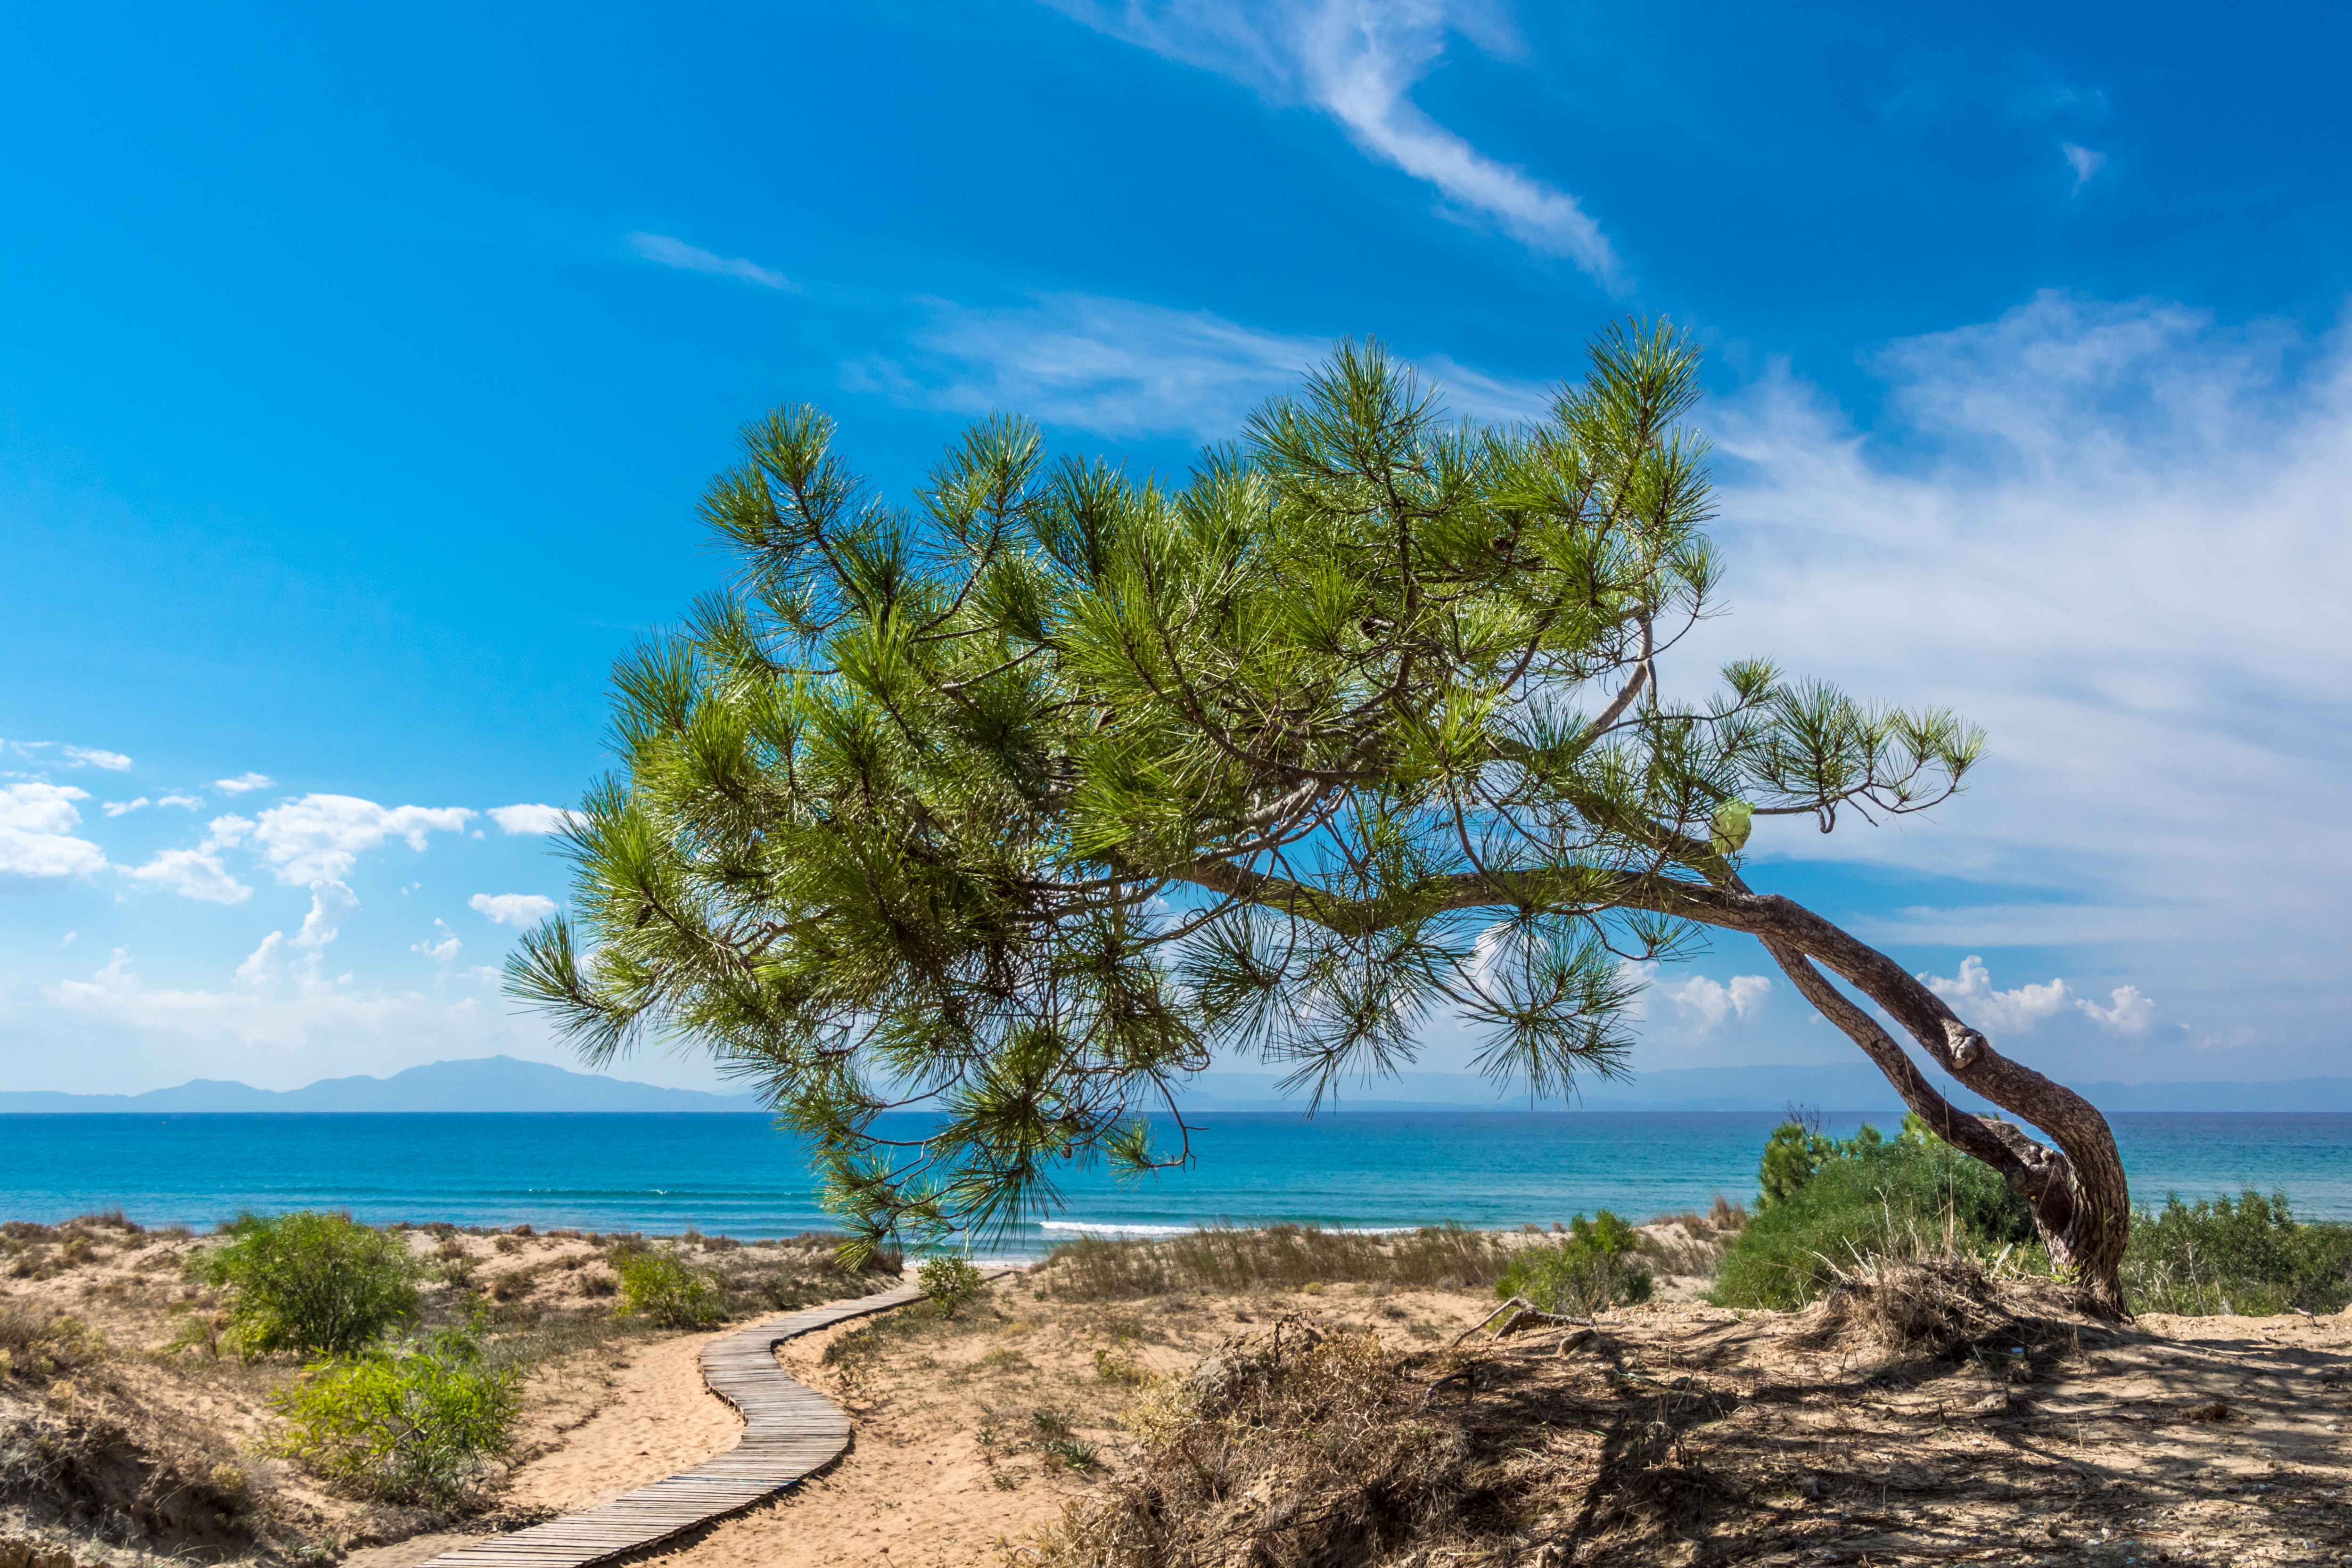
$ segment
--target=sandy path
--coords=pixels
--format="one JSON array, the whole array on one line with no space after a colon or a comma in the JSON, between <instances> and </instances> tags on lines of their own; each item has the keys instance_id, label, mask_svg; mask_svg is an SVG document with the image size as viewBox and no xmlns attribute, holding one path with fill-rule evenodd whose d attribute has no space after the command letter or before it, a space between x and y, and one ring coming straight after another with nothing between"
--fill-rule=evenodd
<instances>
[{"instance_id":1,"label":"sandy path","mask_svg":"<svg viewBox=\"0 0 2352 1568\"><path fill-rule=\"evenodd\" d=\"M730 1330L626 1347L615 1360L577 1362L556 1373L576 1421L529 1435L543 1451L516 1470L503 1502L509 1511L563 1514L595 1506L635 1488L699 1464L736 1444L743 1424L730 1406L707 1390L698 1361L701 1347ZM348 1568L408 1568L484 1535L473 1531L423 1535L350 1554Z\"/></svg>"}]
</instances>

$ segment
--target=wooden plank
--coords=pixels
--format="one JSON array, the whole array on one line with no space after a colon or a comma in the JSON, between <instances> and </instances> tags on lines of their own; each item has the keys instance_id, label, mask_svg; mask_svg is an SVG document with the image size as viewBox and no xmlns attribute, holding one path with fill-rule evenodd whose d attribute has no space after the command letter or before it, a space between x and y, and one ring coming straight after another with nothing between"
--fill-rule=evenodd
<instances>
[{"instance_id":1,"label":"wooden plank","mask_svg":"<svg viewBox=\"0 0 2352 1568\"><path fill-rule=\"evenodd\" d=\"M903 1286L771 1319L705 1344L698 1360L707 1387L745 1417L745 1430L734 1448L694 1469L648 1484L602 1505L506 1535L472 1542L435 1557L422 1568L582 1568L645 1548L753 1506L832 1463L847 1447L852 1430L846 1416L833 1402L785 1375L772 1354L777 1346L796 1336L915 1302L920 1292ZM991 1280L1015 1270L1001 1266L982 1271Z\"/></svg>"}]
</instances>

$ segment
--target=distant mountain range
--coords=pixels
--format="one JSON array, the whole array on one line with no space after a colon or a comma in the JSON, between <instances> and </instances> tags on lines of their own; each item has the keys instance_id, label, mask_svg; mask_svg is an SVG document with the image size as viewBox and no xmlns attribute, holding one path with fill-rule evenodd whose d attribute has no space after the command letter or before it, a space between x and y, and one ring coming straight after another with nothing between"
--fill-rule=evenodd
<instances>
[{"instance_id":1,"label":"distant mountain range","mask_svg":"<svg viewBox=\"0 0 2352 1568\"><path fill-rule=\"evenodd\" d=\"M1499 1095L1492 1082L1473 1073L1408 1072L1342 1093L1339 1107L1365 1111L1528 1110L1780 1112L1791 1106L1899 1117L1905 1107L1885 1078L1865 1061L1847 1064L1713 1067L1643 1072L1619 1082L1586 1078L1572 1106L1555 1102L1531 1107L1524 1096ZM2104 1082L2073 1085L2096 1105L2108 1112L2352 1112L2352 1077L2251 1082L2190 1082L2135 1084ZM1281 1111L1299 1108L1278 1093L1275 1075L1214 1071L1202 1074L1178 1100L1185 1109L1204 1111ZM1990 1110L1989 1104L1947 1081L1937 1085L1964 1110Z\"/></svg>"},{"instance_id":2,"label":"distant mountain range","mask_svg":"<svg viewBox=\"0 0 2352 1568\"><path fill-rule=\"evenodd\" d=\"M417 1066L384 1079L362 1076L327 1080L285 1092L208 1079L132 1095L0 1091L0 1113L761 1113L755 1097L664 1088L499 1056ZM1790 1106L1899 1117L1903 1107L1885 1080L1867 1062L1847 1064L1730 1067L1659 1071L1616 1082L1589 1080L1572 1108L1552 1102L1538 1110L1780 1112ZM2352 1077L2258 1082L2083 1083L2074 1086L2107 1112L2352 1112ZM1410 1071L1340 1096L1340 1111L1524 1111L1531 1108L1524 1097L1498 1096L1491 1082L1474 1074ZM1298 1112L1304 1103L1280 1095L1276 1075L1219 1071L1203 1074L1177 1097L1188 1112ZM1988 1106L1946 1083L1956 1103L1971 1110Z\"/></svg>"},{"instance_id":3,"label":"distant mountain range","mask_svg":"<svg viewBox=\"0 0 2352 1568\"><path fill-rule=\"evenodd\" d=\"M387 1079L360 1076L321 1081L291 1092L260 1090L235 1082L203 1080L133 1095L0 1091L0 1113L748 1113L763 1109L756 1098L658 1087L501 1056L434 1063L405 1070Z\"/></svg>"}]
</instances>

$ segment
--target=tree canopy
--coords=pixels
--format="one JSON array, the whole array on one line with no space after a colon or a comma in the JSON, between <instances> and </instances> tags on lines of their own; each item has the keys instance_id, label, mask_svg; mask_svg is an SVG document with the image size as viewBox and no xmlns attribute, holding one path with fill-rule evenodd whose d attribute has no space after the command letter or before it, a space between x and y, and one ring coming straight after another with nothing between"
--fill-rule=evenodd
<instances>
[{"instance_id":1,"label":"tree canopy","mask_svg":"<svg viewBox=\"0 0 2352 1568\"><path fill-rule=\"evenodd\" d=\"M1660 670L1717 595L1706 443L1682 423L1699 393L1695 348L1668 325L1607 332L1541 421L1508 427L1448 418L1433 391L1376 346L1346 345L1176 485L1048 453L1034 425L1003 415L971 425L907 507L877 500L835 453L834 423L812 407L782 408L744 430L742 465L712 482L701 512L734 561L734 579L615 669L615 772L591 789L566 838L577 872L572 915L530 935L509 968L512 992L548 1009L594 1061L656 1033L704 1044L817 1141L835 1208L865 1236L1001 1226L1048 1200L1060 1162L1106 1154L1131 1170L1186 1157L1138 1121L1221 1051L1256 1051L1313 1093L1407 1063L1430 1020L1450 1012L1477 1032L1482 1069L1543 1096L1622 1069L1635 963L1685 955L1706 925L1748 930L1943 1131L1955 1114L1813 959L1877 998L1947 1068L2022 1074L1958 1021L1896 967L1795 905L1748 890L1739 871L1756 818L1802 817L1820 829L1924 810L1950 796L1982 750L1980 732L1946 711L1880 706L1754 659L1671 691ZM2029 1186L2074 1183L2065 1156L1969 1122L1954 1137ZM935 1131L893 1144L876 1121L892 1108L938 1112Z\"/></svg>"}]
</instances>

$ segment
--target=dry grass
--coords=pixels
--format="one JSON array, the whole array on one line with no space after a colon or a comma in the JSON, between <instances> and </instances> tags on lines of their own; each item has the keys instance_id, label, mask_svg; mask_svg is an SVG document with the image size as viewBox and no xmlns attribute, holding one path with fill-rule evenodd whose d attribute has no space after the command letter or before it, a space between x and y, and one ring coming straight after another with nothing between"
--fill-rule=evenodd
<instances>
[{"instance_id":1,"label":"dry grass","mask_svg":"<svg viewBox=\"0 0 2352 1568\"><path fill-rule=\"evenodd\" d=\"M1929 1561L1974 1556L2221 1563L2345 1544L2347 1469L2337 1432L2352 1421L2352 1325L2289 1317L2277 1326L2114 1324L2054 1281L1991 1272L1965 1258L1925 1247L1907 1256L1851 1259L1826 1299L1796 1314L1671 1305L1624 1309L1594 1328L1467 1343L1458 1353L1389 1343L1318 1312L1283 1322L1280 1356L1261 1327L1144 1395L1125 1415L1135 1444L1111 1477L1009 1557L1048 1568L1292 1568L1346 1563L1694 1564L1717 1562Z\"/></svg>"},{"instance_id":2,"label":"dry grass","mask_svg":"<svg viewBox=\"0 0 2352 1568\"><path fill-rule=\"evenodd\" d=\"M1477 1291L1491 1287L1509 1265L1513 1246L1495 1235L1450 1225L1388 1234L1326 1230L1311 1226L1285 1225L1262 1228L1207 1228L1165 1240L1111 1240L1086 1238L1055 1248L1035 1272L1039 1289L1059 1301L1108 1301L1134 1300L1184 1291L1230 1293L1265 1290L1294 1291L1342 1282L1370 1283L1395 1289Z\"/></svg>"},{"instance_id":3,"label":"dry grass","mask_svg":"<svg viewBox=\"0 0 2352 1568\"><path fill-rule=\"evenodd\" d=\"M1410 1541L1449 1535L1470 1500L1464 1477L1473 1446L1458 1418L1427 1409L1422 1383L1368 1331L1329 1333L1297 1316L1228 1340L1188 1377L1159 1384L1129 1406L1124 1418L1135 1439L1134 1454L1118 1479L1069 1509L1036 1540L1036 1556L1050 1568L1175 1568L1179 1564L1244 1563L1268 1567L1379 1561Z\"/></svg>"}]
</instances>

